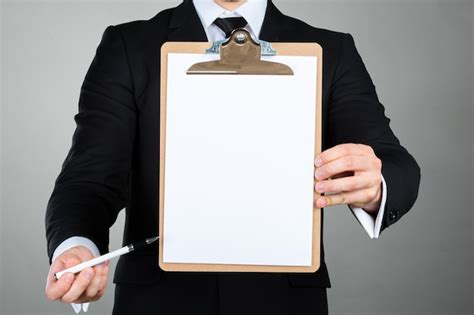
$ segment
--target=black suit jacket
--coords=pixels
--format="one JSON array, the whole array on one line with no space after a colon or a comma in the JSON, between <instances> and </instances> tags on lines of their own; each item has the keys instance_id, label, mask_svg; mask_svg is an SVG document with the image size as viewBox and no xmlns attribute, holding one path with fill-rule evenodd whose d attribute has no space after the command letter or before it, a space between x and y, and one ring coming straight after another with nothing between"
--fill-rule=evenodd
<instances>
[{"instance_id":1,"label":"black suit jacket","mask_svg":"<svg viewBox=\"0 0 474 315\"><path fill-rule=\"evenodd\" d=\"M191 0L187 0L177 7L165 10L149 20L131 22L107 27L82 85L79 102L79 111L75 118L77 125L70 150L63 164L47 207L46 218L46 232L50 259L55 248L66 238L78 235L90 238L103 254L108 251L109 229L115 221L120 210L126 207L126 217L123 244L158 235L159 121L160 95L160 46L167 41L207 41L206 35ZM412 157L399 143L389 126L389 122L379 101L372 81L350 35L312 27L304 22L284 15L269 1L260 36L262 40L273 42L318 42L323 48L323 149L342 143L363 143L371 146L383 163L383 174L388 187L388 196L382 230L398 221L412 206L417 196L420 176L418 165ZM157 266L157 246L149 246L144 250L120 257L114 279L115 283L149 283L159 281L164 272ZM321 233L321 268L315 273L287 274L291 285L298 286L331 287L324 258L323 238Z\"/></svg>"}]
</instances>

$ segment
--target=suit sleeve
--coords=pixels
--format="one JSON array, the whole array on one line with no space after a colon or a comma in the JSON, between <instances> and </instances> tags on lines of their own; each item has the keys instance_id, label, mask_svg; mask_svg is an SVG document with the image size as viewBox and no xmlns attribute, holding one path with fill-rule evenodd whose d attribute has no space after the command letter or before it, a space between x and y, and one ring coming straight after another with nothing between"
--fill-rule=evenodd
<instances>
[{"instance_id":1,"label":"suit sleeve","mask_svg":"<svg viewBox=\"0 0 474 315\"><path fill-rule=\"evenodd\" d=\"M367 70L356 48L353 38L350 34L343 34L341 41L341 46L339 60L334 75L334 79L331 86L328 115L328 134L327 141L328 148L343 143L359 143L371 146L376 154L382 161L382 173L386 182L388 193L381 227L381 231L398 221L401 217L409 211L417 198L420 180L420 170L416 161L400 143L389 126L390 121L385 114L384 106L379 102L375 87Z\"/></svg>"},{"instance_id":2,"label":"suit sleeve","mask_svg":"<svg viewBox=\"0 0 474 315\"><path fill-rule=\"evenodd\" d=\"M45 218L46 232L50 262L55 248L69 237L79 236L88 238L96 244L102 254L108 251L109 229L116 220L119 211L125 207L127 201L129 174L135 134L136 114L132 79L127 59L126 49L119 29L115 26L109 26L105 30L96 51L96 54L87 72L80 91L78 112L74 117L76 124L71 147L63 163L47 206Z\"/></svg>"}]
</instances>

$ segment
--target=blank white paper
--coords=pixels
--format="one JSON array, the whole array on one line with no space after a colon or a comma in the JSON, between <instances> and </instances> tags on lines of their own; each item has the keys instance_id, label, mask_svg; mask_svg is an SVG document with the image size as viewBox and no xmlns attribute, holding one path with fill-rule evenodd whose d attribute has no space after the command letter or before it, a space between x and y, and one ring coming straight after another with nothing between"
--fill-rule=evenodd
<instances>
[{"instance_id":1,"label":"blank white paper","mask_svg":"<svg viewBox=\"0 0 474 315\"><path fill-rule=\"evenodd\" d=\"M295 76L251 75L187 75L186 71L193 63L217 59L219 55L181 54L168 54L164 210L164 228L163 261L167 263L207 263L297 266L311 266L312 250L313 191L316 100L316 57L273 56L263 59L287 64L294 70Z\"/></svg>"}]
</instances>

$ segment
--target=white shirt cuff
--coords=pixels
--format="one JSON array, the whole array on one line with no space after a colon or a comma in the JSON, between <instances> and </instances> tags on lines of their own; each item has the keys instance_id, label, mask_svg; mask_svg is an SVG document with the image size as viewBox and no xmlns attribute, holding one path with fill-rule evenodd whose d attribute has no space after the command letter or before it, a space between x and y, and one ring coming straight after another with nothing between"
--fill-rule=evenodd
<instances>
[{"instance_id":1,"label":"white shirt cuff","mask_svg":"<svg viewBox=\"0 0 474 315\"><path fill-rule=\"evenodd\" d=\"M382 194L380 207L376 218L375 219L362 208L352 208L350 205L349 207L354 215L358 221L368 234L371 239L375 239L379 237L383 218L384 216L385 207L387 196L387 188L385 180L382 175Z\"/></svg>"},{"instance_id":2,"label":"white shirt cuff","mask_svg":"<svg viewBox=\"0 0 474 315\"><path fill-rule=\"evenodd\" d=\"M65 251L71 248L78 246L83 246L89 249L94 256L100 256L100 252L98 248L90 239L83 237L78 236L74 236L67 239L62 242L55 250L53 254L52 261L53 261L60 255ZM89 303L71 303L71 305L77 315L82 309L86 313L89 307Z\"/></svg>"},{"instance_id":3,"label":"white shirt cuff","mask_svg":"<svg viewBox=\"0 0 474 315\"><path fill-rule=\"evenodd\" d=\"M100 256L100 253L98 248L90 239L83 237L78 236L74 236L69 238L65 240L57 247L53 253L52 261L53 261L60 255L65 251L73 247L79 246L83 246L87 248L92 252L93 256Z\"/></svg>"}]
</instances>

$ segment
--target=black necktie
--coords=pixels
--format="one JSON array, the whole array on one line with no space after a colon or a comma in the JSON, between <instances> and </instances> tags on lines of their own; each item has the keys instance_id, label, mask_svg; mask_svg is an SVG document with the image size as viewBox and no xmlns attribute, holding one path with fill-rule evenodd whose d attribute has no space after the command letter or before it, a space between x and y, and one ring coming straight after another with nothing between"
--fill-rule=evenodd
<instances>
[{"instance_id":1,"label":"black necktie","mask_svg":"<svg viewBox=\"0 0 474 315\"><path fill-rule=\"evenodd\" d=\"M247 25L247 21L242 17L232 17L228 18L217 18L213 23L217 26L225 33L225 38L229 38L233 30L237 29L238 28L243 28Z\"/></svg>"}]
</instances>

